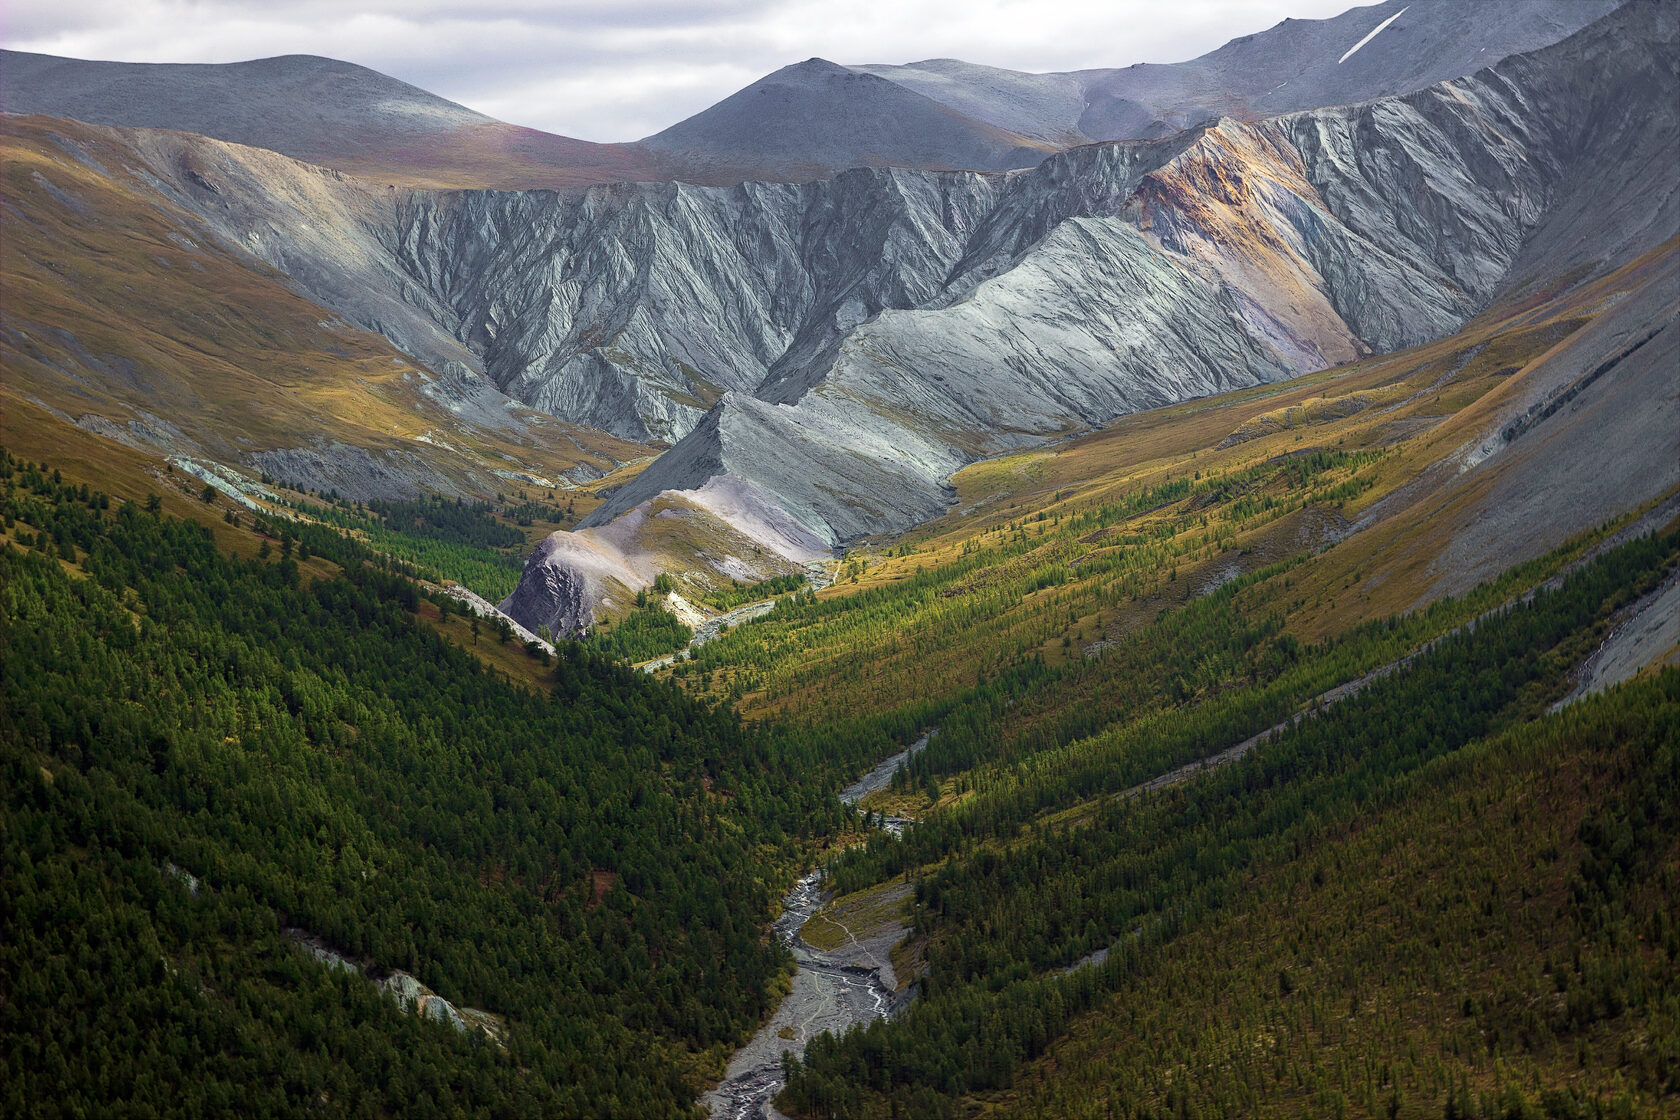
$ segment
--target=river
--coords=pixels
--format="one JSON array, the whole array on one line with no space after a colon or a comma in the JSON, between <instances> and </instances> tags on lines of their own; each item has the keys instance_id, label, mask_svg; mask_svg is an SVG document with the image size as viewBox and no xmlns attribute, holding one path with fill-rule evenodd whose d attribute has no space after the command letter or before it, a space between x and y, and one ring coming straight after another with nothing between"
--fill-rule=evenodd
<instances>
[{"instance_id":1,"label":"river","mask_svg":"<svg viewBox=\"0 0 1680 1120\"><path fill-rule=\"evenodd\" d=\"M895 994L898 983L887 954L909 927L892 925L832 950L815 949L798 935L803 926L828 901L829 893L822 888L822 868L813 868L800 878L783 898L783 912L773 925L773 933L792 953L797 966L790 992L760 1031L731 1059L722 1082L700 1099L714 1120L786 1120L770 1103L783 1085L782 1055L786 1050L802 1056L809 1040L825 1030L840 1034L849 1027L893 1012L906 998ZM852 806L869 793L887 787L897 766L928 744L926 734L911 747L890 757L840 794L843 801ZM903 818L886 818L881 826L898 835L909 821Z\"/></svg>"}]
</instances>

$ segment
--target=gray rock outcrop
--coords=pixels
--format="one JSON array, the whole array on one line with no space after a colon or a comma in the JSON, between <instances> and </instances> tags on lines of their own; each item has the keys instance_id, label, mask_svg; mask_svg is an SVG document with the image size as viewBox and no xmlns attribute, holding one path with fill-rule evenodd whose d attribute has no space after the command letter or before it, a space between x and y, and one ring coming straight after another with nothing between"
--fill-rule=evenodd
<instances>
[{"instance_id":1,"label":"gray rock outcrop","mask_svg":"<svg viewBox=\"0 0 1680 1120\"><path fill-rule=\"evenodd\" d=\"M157 192L225 241L287 273L299 290L463 384L481 376L514 399L629 437L674 440L676 446L589 516L585 529L602 529L672 490L718 497L721 521L789 543L782 555L916 524L950 501L944 480L964 463L1157 405L1278 379L1454 331L1505 288L1598 270L1678 232L1676 6L1635 0L1558 44L1410 94L1250 121L1229 118L1152 140L1080 146L1007 174L860 167L822 181L709 187L670 182L526 192L391 190L261 151L172 133L134 132L123 137ZM634 588L652 577L639 553L610 534L559 534L538 552L506 609L527 625L576 630L608 581ZM1411 8L1348 60L1399 50ZM1359 10L1363 36L1398 5ZM1443 0L1417 12L1460 10Z\"/></svg>"},{"instance_id":2,"label":"gray rock outcrop","mask_svg":"<svg viewBox=\"0 0 1680 1120\"><path fill-rule=\"evenodd\" d=\"M555 535L543 541L526 561L516 588L497 608L530 630L545 627L554 635L575 634L588 628L593 619L594 606L600 599L599 589L590 587L591 566L563 545L566 538Z\"/></svg>"}]
</instances>

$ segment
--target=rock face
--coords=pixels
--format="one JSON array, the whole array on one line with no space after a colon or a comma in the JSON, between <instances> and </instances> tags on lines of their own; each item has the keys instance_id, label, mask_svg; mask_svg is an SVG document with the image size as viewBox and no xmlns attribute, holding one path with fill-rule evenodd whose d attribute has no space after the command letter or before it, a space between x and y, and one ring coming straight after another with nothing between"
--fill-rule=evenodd
<instances>
[{"instance_id":1,"label":"rock face","mask_svg":"<svg viewBox=\"0 0 1680 1120\"><path fill-rule=\"evenodd\" d=\"M1587 273L1676 235L1680 212L1672 171L1677 149L1676 7L1635 0L1561 43L1407 95L1250 121L1229 118L1148 140L1080 146L1007 174L862 167L816 182L699 186L673 181L526 192L399 190L376 186L266 152L173 133L135 132L123 137L167 203L195 215L210 234L287 273L297 289L462 384L483 376L508 395L572 421L677 445L592 514L583 533L558 534L535 555L507 609L527 625L576 630L610 585L643 586L654 570L621 528L669 490L696 495L695 506L790 560L861 535L900 529L936 514L951 498L943 482L961 464L1149 407L1270 381L1454 331L1505 287ZM1439 0L1409 8L1346 60L1400 58L1402 39L1472 24L1419 24L1424 15L1489 9ZM1349 12L1335 42L1365 36L1398 5ZM702 148L729 134L734 108L679 134ZM846 82L829 68L809 66L787 80ZM1542 24L1565 9L1539 2L1522 8ZM1290 24L1276 42L1324 43Z\"/></svg>"},{"instance_id":2,"label":"rock face","mask_svg":"<svg viewBox=\"0 0 1680 1120\"><path fill-rule=\"evenodd\" d=\"M593 610L600 597L599 591L591 592L590 583L591 567L563 546L566 539L555 535L544 541L527 560L515 589L500 605L499 609L529 629L544 627L553 635L573 634L585 630L593 620Z\"/></svg>"},{"instance_id":3,"label":"rock face","mask_svg":"<svg viewBox=\"0 0 1680 1120\"><path fill-rule=\"evenodd\" d=\"M738 394L590 519L602 524L663 486L687 487L718 474L751 481L830 541L911 524L940 505L940 482L955 464L1127 411L1290 375L1375 350L1413 345L1456 329L1507 284L1617 262L1680 232L1680 201L1674 181L1650 178L1677 160L1676 12L1670 7L1635 3L1558 46L1407 96L1247 123L1228 121L1171 141L1077 149L996 184L997 200L970 232L938 295L915 308L882 307L795 367L786 358L750 401Z\"/></svg>"},{"instance_id":4,"label":"rock face","mask_svg":"<svg viewBox=\"0 0 1680 1120\"><path fill-rule=\"evenodd\" d=\"M264 152L164 133L132 134L164 194L226 240L286 272L303 292L458 380L481 374L518 401L632 438L680 442L588 519L599 527L667 490L730 492L782 513L823 544L910 525L944 506L944 477L963 463L1152 406L1291 376L1377 350L1419 343L1457 328L1508 282L1539 266L1525 245L1589 266L1672 235L1678 225L1671 168L1676 146L1675 8L1636 1L1560 44L1412 94L1245 123L1229 119L1157 140L1084 146L1054 155L1028 171L994 174L861 167L822 181L707 187L672 182L524 192L385 190ZM572 618L577 597L561 585L543 589L557 622ZM1353 59L1403 26L1396 20Z\"/></svg>"},{"instance_id":5,"label":"rock face","mask_svg":"<svg viewBox=\"0 0 1680 1120\"><path fill-rule=\"evenodd\" d=\"M519 583L499 609L529 631L545 626L556 636L586 631L603 607L628 606L635 593L652 585L659 572L680 572L701 587L726 585L730 579L750 584L781 575L804 573L815 578L828 554L827 545L767 496L750 485L715 476L688 488L666 487L609 525L553 533L542 542L524 566Z\"/></svg>"}]
</instances>

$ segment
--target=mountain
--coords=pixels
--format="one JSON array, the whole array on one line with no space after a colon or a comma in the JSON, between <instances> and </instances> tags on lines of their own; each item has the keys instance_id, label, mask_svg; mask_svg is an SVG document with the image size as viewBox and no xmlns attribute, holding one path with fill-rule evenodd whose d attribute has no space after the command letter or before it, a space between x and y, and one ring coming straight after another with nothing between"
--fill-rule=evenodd
<instances>
[{"instance_id":1,"label":"mountain","mask_svg":"<svg viewBox=\"0 0 1680 1120\"><path fill-rule=\"evenodd\" d=\"M890 80L975 119L1034 138L1063 145L1100 140L1145 138L1187 128L1217 117L1251 119L1411 92L1555 42L1611 12L1622 0L1528 0L1492 4L1483 0L1388 0L1320 20L1287 19L1265 31L1236 38L1214 51L1188 62L1029 75L945 58L904 65L869 65L855 68Z\"/></svg>"},{"instance_id":2,"label":"mountain","mask_svg":"<svg viewBox=\"0 0 1680 1120\"><path fill-rule=\"evenodd\" d=\"M500 122L375 71L333 59L296 55L229 64L143 64L87 61L13 51L0 51L0 111L58 117L116 126L174 129L270 150L379 181L411 186L517 189L677 179L723 186L752 180L807 181L857 166L987 170L1032 167L1053 151L1092 141L1158 137L1224 116L1246 119L1412 91L1558 40L1610 11L1620 0L1531 0L1503 4L1461 0L1388 1L1326 20L1289 20L1186 63L1032 75L944 59L901 65L844 66L816 58L783 68L680 123L634 143L597 144ZM1342 55L1379 24L1383 31L1344 61Z\"/></svg>"},{"instance_id":3,"label":"mountain","mask_svg":"<svg viewBox=\"0 0 1680 1120\"><path fill-rule=\"evenodd\" d=\"M779 70L705 110L642 141L642 145L677 160L686 172L711 173L717 166L761 169L758 178L818 179L848 168L872 166L991 170L1031 166L1058 147L1052 143L1015 134L986 121L969 117L900 83L814 57Z\"/></svg>"},{"instance_id":4,"label":"mountain","mask_svg":"<svg viewBox=\"0 0 1680 1120\"><path fill-rule=\"evenodd\" d=\"M438 186L474 186L505 189L668 177L671 171L645 151L626 144L597 144L503 123L368 68L317 56L291 55L231 64L149 64L90 61L0 50L0 112L76 119L93 124L178 130L274 151L383 182Z\"/></svg>"},{"instance_id":5,"label":"mountain","mask_svg":"<svg viewBox=\"0 0 1680 1120\"><path fill-rule=\"evenodd\" d=\"M651 449L520 406L445 352L420 363L378 335L334 315L307 296L298 280L261 263L246 245L221 240L157 192L165 176L179 176L206 195L221 172L212 160L189 158L192 143L241 151L256 160L247 188L262 193L265 169L303 167L287 157L164 131L117 132L74 122L25 118L0 121L7 215L0 257L7 309L1 330L8 408L48 411L121 443L184 460L218 463L364 499L492 495L516 481L546 489L591 480L648 455ZM343 211L313 210L323 246L349 221Z\"/></svg>"},{"instance_id":6,"label":"mountain","mask_svg":"<svg viewBox=\"0 0 1680 1120\"><path fill-rule=\"evenodd\" d=\"M1644 4L1615 14L1563 44L1407 97L1204 129L1188 144L1081 148L1008 182L1013 190L963 249L950 251L951 277L922 309L883 309L844 332L796 377L769 378L753 400L726 396L710 418L590 517L601 524L665 489L688 490L719 478L758 493L831 541L903 528L931 515L947 500L943 478L963 462L1127 411L1328 366L1369 348L1386 351L1450 333L1500 292L1611 267L1680 232L1680 200L1665 173L1680 146L1672 12ZM1038 207L1059 210L1060 223L1031 224ZM1022 245L1008 240L1036 227L1049 232Z\"/></svg>"},{"instance_id":7,"label":"mountain","mask_svg":"<svg viewBox=\"0 0 1680 1120\"><path fill-rule=\"evenodd\" d=\"M910 64L842 66L817 57L779 70L694 116L639 143L678 162L685 177L704 182L726 181L731 175L800 180L861 166L986 170L1033 167L1052 151L1095 141L1157 138L1222 118L1247 120L1414 91L1556 42L1610 12L1622 0L1526 0L1514 4L1477 0L1390 0L1322 20L1287 20L1188 62L1032 75L945 58Z\"/></svg>"},{"instance_id":8,"label":"mountain","mask_svg":"<svg viewBox=\"0 0 1680 1120\"><path fill-rule=\"evenodd\" d=\"M1640 2L1618 10L1562 43L1412 94L1252 121L1227 119L1153 140L1086 145L1053 155L1031 170L1006 174L865 167L807 183L617 184L550 192L391 190L252 148L152 129L101 134L116 151L96 167L146 167L131 183L179 221L181 236L214 241L284 273L291 288L459 384L632 440L677 442L633 480L611 490L583 524L592 533L651 503L678 503L685 517L713 520L717 564L747 544L777 557L757 579L869 534L901 531L947 508L949 475L967 463L1172 402L1274 381L1451 334L1504 291L1597 273L1673 235L1679 220L1668 167L1675 150L1672 10ZM644 568L672 521L642 512L635 531L545 551L544 557L597 557L595 593ZM528 595L527 626L576 616ZM538 565L527 573L543 587L577 586ZM805 66L820 84L845 80L827 67Z\"/></svg>"},{"instance_id":9,"label":"mountain","mask_svg":"<svg viewBox=\"0 0 1680 1120\"><path fill-rule=\"evenodd\" d=\"M1666 1117L1678 1094L1680 825L1680 11L1668 1L1625 5L1563 40L1417 91L1072 147L1012 172L860 166L814 182L620 183L513 192L401 186L194 132L29 115L0 118L0 837L0 1113L882 1118Z\"/></svg>"}]
</instances>

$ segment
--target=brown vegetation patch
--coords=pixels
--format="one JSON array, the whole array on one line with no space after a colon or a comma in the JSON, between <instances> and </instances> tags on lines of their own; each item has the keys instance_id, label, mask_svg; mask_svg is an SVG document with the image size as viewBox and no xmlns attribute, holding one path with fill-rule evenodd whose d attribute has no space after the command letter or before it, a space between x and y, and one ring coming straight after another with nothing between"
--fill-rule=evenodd
<instances>
[{"instance_id":1,"label":"brown vegetation patch","mask_svg":"<svg viewBox=\"0 0 1680 1120\"><path fill-rule=\"evenodd\" d=\"M599 906L606 893L611 889L618 879L618 872L600 869L592 869L590 873L591 884L586 908L591 910Z\"/></svg>"}]
</instances>

